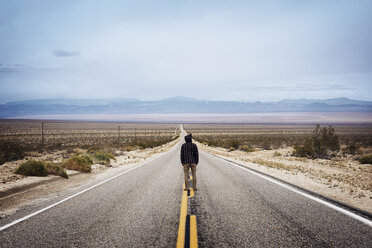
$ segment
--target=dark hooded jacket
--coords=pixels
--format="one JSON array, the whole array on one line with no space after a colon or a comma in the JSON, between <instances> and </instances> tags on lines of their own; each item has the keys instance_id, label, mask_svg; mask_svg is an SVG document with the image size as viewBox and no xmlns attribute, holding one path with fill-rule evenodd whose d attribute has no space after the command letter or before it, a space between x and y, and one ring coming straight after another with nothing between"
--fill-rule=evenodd
<instances>
[{"instance_id":1,"label":"dark hooded jacket","mask_svg":"<svg viewBox=\"0 0 372 248\"><path fill-rule=\"evenodd\" d=\"M190 133L189 135L185 136L185 141L187 142L183 144L181 148L181 163L184 164L198 164L199 160L198 149L196 145L197 144L192 143L192 137Z\"/></svg>"}]
</instances>

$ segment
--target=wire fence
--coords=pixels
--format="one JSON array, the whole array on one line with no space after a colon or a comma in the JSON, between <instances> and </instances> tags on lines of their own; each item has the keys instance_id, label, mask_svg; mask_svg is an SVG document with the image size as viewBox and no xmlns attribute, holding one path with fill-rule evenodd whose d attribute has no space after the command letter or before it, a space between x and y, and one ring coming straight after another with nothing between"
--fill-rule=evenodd
<instances>
[{"instance_id":1,"label":"wire fence","mask_svg":"<svg viewBox=\"0 0 372 248\"><path fill-rule=\"evenodd\" d=\"M46 122L24 121L2 121L0 124L0 143L16 143L25 146L29 145L58 146L77 146L107 144L126 144L132 142L144 140L154 140L174 137L178 134L179 126L174 124L155 124L133 123L105 123L83 122Z\"/></svg>"}]
</instances>

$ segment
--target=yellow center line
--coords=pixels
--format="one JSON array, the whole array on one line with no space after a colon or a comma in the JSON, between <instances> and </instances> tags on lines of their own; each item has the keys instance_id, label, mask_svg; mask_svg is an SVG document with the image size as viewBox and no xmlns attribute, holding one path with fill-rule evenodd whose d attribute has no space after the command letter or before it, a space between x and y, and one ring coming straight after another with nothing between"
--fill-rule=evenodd
<instances>
[{"instance_id":1,"label":"yellow center line","mask_svg":"<svg viewBox=\"0 0 372 248\"><path fill-rule=\"evenodd\" d=\"M194 197L194 191L192 187L189 188L189 191L184 190L185 186L185 182L183 185L182 191L182 195L180 215L178 232L177 243L177 248L185 248L185 240L186 230L188 234L187 240L188 246L189 247L196 248L198 247L197 234L197 230L196 217L195 215L191 215L191 216L187 214L188 210L188 198ZM188 179L188 180L192 180L192 176L189 172ZM189 222L186 221L187 217L190 217ZM189 171L191 172L191 167ZM186 227L186 222L188 223ZM189 196L188 197L188 192L189 192Z\"/></svg>"},{"instance_id":2,"label":"yellow center line","mask_svg":"<svg viewBox=\"0 0 372 248\"><path fill-rule=\"evenodd\" d=\"M190 192L190 196L187 198L192 198L194 196L194 192L193 188L189 188Z\"/></svg>"},{"instance_id":3,"label":"yellow center line","mask_svg":"<svg viewBox=\"0 0 372 248\"><path fill-rule=\"evenodd\" d=\"M197 232L197 228L196 217L195 215L191 215L190 218L190 248L196 248L198 247Z\"/></svg>"},{"instance_id":4,"label":"yellow center line","mask_svg":"<svg viewBox=\"0 0 372 248\"><path fill-rule=\"evenodd\" d=\"M184 248L185 234L186 223L187 209L187 199L188 199L187 195L187 191L183 190L181 203L181 207L179 224L178 235L177 244L177 248ZM185 184L183 184L183 189L185 186Z\"/></svg>"}]
</instances>

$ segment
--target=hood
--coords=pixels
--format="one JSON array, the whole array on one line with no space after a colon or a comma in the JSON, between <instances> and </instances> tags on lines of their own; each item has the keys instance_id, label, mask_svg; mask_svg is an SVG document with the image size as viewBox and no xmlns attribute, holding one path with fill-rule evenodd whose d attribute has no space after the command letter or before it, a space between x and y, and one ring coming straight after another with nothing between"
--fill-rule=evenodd
<instances>
[{"instance_id":1,"label":"hood","mask_svg":"<svg viewBox=\"0 0 372 248\"><path fill-rule=\"evenodd\" d=\"M191 142L192 140L192 134L187 135L185 137L185 141L187 142Z\"/></svg>"}]
</instances>

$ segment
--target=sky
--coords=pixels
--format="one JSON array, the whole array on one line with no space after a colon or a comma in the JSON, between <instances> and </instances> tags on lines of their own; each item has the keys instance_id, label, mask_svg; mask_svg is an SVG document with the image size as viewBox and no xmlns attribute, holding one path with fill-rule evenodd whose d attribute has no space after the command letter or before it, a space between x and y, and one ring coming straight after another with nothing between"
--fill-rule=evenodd
<instances>
[{"instance_id":1,"label":"sky","mask_svg":"<svg viewBox=\"0 0 372 248\"><path fill-rule=\"evenodd\" d=\"M168 1L78 0L50 1L46 0L0 0L0 103L22 100L58 98L136 98L144 100L155 100L177 96L184 96L207 100L260 101L278 101L284 99L320 99L342 97L361 100L372 100L372 1L331 0L231 1L172 0Z\"/></svg>"}]
</instances>

